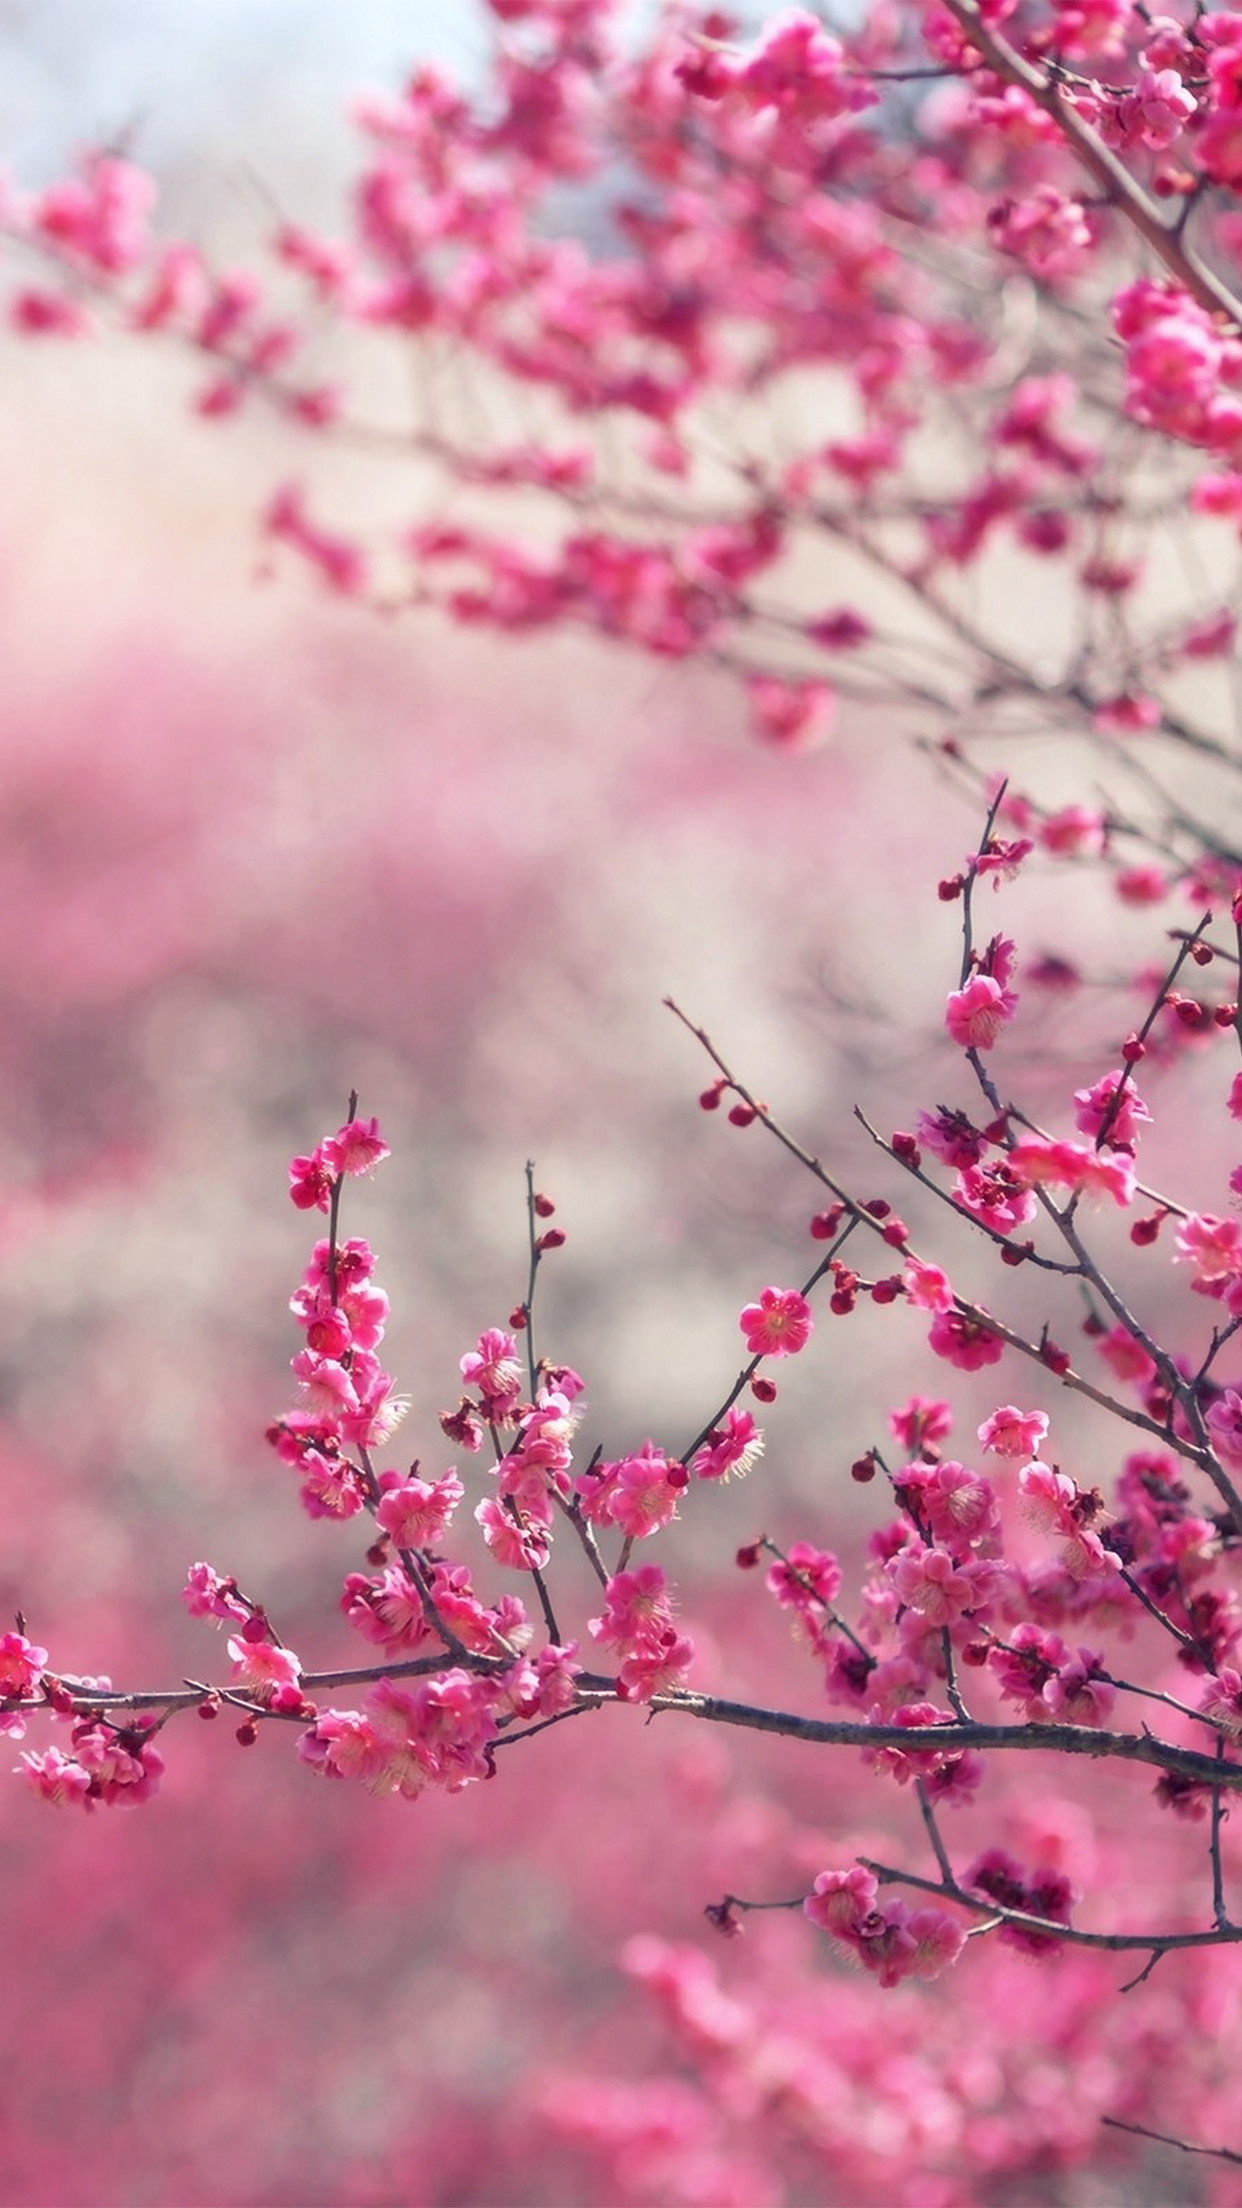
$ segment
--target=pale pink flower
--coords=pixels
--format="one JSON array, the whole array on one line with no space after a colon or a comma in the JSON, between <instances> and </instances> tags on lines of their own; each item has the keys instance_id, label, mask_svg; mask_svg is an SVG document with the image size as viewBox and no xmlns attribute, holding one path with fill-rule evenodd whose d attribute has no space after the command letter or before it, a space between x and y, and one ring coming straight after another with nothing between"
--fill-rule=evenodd
<instances>
[{"instance_id":1,"label":"pale pink flower","mask_svg":"<svg viewBox=\"0 0 1242 2208\"><path fill-rule=\"evenodd\" d=\"M231 1685L254 1701L278 1707L300 1706L302 1702L300 1662L292 1651L267 1640L249 1640L234 1636L225 1644L234 1667Z\"/></svg>"},{"instance_id":2,"label":"pale pink flower","mask_svg":"<svg viewBox=\"0 0 1242 2208\"><path fill-rule=\"evenodd\" d=\"M890 1569L898 1598L934 1626L949 1625L986 1602L990 1573L975 1562L959 1563L948 1550L937 1545L925 1548L908 1548L895 1558Z\"/></svg>"},{"instance_id":3,"label":"pale pink flower","mask_svg":"<svg viewBox=\"0 0 1242 2208\"><path fill-rule=\"evenodd\" d=\"M1116 1701L1116 1689L1101 1677L1103 1662L1099 1655L1085 1648L1079 1648L1075 1655L1062 1663L1044 1685L1041 1695L1052 1716L1074 1725L1098 1728L1106 1723Z\"/></svg>"},{"instance_id":4,"label":"pale pink flower","mask_svg":"<svg viewBox=\"0 0 1242 2208\"><path fill-rule=\"evenodd\" d=\"M90 1808L94 1806L89 1797L91 1782L90 1774L78 1763L53 1747L41 1754L23 1752L19 1765L14 1768L41 1798L55 1806L80 1805Z\"/></svg>"},{"instance_id":5,"label":"pale pink flower","mask_svg":"<svg viewBox=\"0 0 1242 2208\"><path fill-rule=\"evenodd\" d=\"M978 1430L978 1439L984 1448L1005 1458L1030 1458L1035 1456L1049 1429L1048 1417L1041 1412L1023 1412L1010 1404L996 1409Z\"/></svg>"}]
</instances>

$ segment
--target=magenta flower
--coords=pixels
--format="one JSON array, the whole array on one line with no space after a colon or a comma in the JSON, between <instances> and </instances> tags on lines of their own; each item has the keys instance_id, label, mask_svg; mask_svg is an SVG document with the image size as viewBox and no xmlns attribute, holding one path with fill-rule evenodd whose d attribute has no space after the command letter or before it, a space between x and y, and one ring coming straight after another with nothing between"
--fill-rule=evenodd
<instances>
[{"instance_id":1,"label":"magenta flower","mask_svg":"<svg viewBox=\"0 0 1242 2208\"><path fill-rule=\"evenodd\" d=\"M813 1329L811 1306L801 1293L793 1289L781 1290L770 1286L762 1289L758 1303L746 1306L740 1315L739 1324L746 1338L748 1351L755 1356L783 1356L797 1353L804 1347Z\"/></svg>"},{"instance_id":2,"label":"magenta flower","mask_svg":"<svg viewBox=\"0 0 1242 2208\"><path fill-rule=\"evenodd\" d=\"M950 994L946 1003L945 1024L950 1037L964 1048L986 1051L994 1046L1002 1029L1013 1016L1017 1001L1016 996L990 975L974 974L963 988Z\"/></svg>"},{"instance_id":3,"label":"magenta flower","mask_svg":"<svg viewBox=\"0 0 1242 2208\"><path fill-rule=\"evenodd\" d=\"M377 1119L373 1117L367 1120L354 1119L340 1129L337 1134L324 1140L320 1147L326 1163L337 1174L357 1174L366 1172L390 1154L381 1136Z\"/></svg>"}]
</instances>

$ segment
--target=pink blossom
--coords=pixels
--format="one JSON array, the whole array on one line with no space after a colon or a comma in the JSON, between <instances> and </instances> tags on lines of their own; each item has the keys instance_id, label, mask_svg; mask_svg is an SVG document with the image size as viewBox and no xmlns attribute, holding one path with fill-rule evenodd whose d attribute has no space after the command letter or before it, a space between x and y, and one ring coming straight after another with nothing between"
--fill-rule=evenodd
<instances>
[{"instance_id":1,"label":"pink blossom","mask_svg":"<svg viewBox=\"0 0 1242 2208\"><path fill-rule=\"evenodd\" d=\"M813 1330L813 1318L810 1305L802 1293L791 1289L783 1290L770 1286L762 1289L758 1303L746 1306L740 1315L739 1324L746 1338L747 1348L751 1356L782 1356L795 1354L803 1349Z\"/></svg>"},{"instance_id":2,"label":"pink blossom","mask_svg":"<svg viewBox=\"0 0 1242 2208\"><path fill-rule=\"evenodd\" d=\"M996 1493L991 1481L960 1463L950 1459L935 1465L910 1465L896 1479L896 1489L906 1508L915 1507L920 1523L930 1531L934 1540L957 1556L986 1540L997 1531L999 1520Z\"/></svg>"},{"instance_id":3,"label":"pink blossom","mask_svg":"<svg viewBox=\"0 0 1242 2208\"><path fill-rule=\"evenodd\" d=\"M1127 1073L1119 1067L1102 1076L1093 1086L1075 1091L1075 1123L1080 1131L1098 1141L1106 1126L1105 1141L1109 1147L1132 1149L1137 1145L1142 1126L1151 1123L1151 1113L1136 1091Z\"/></svg>"},{"instance_id":4,"label":"pink blossom","mask_svg":"<svg viewBox=\"0 0 1242 2208\"><path fill-rule=\"evenodd\" d=\"M915 1307L942 1314L953 1309L954 1293L947 1276L940 1267L929 1264L910 1256L906 1261L903 1273L903 1283L908 1300Z\"/></svg>"},{"instance_id":5,"label":"pink blossom","mask_svg":"<svg viewBox=\"0 0 1242 2208\"><path fill-rule=\"evenodd\" d=\"M334 1136L325 1139L321 1146L322 1155L335 1174L356 1175L369 1171L391 1153L380 1134L377 1118L365 1120L356 1118L340 1128Z\"/></svg>"},{"instance_id":6,"label":"pink blossom","mask_svg":"<svg viewBox=\"0 0 1242 2208\"><path fill-rule=\"evenodd\" d=\"M694 1655L694 1643L688 1638L671 1630L661 1641L645 1644L623 1661L617 1678L617 1693L621 1699L640 1702L651 1700L655 1696L676 1692L685 1686Z\"/></svg>"},{"instance_id":7,"label":"pink blossom","mask_svg":"<svg viewBox=\"0 0 1242 2208\"><path fill-rule=\"evenodd\" d=\"M1085 262L1093 241L1082 205L1049 184L1041 184L1024 200L1002 203L990 211L987 224L992 238L1004 250L1024 262L1037 276L1047 279L1072 274Z\"/></svg>"},{"instance_id":8,"label":"pink blossom","mask_svg":"<svg viewBox=\"0 0 1242 2208\"><path fill-rule=\"evenodd\" d=\"M952 1417L949 1404L942 1399L930 1399L915 1395L905 1405L889 1413L889 1428L904 1449L914 1454L921 1454L946 1438L952 1429Z\"/></svg>"},{"instance_id":9,"label":"pink blossom","mask_svg":"<svg viewBox=\"0 0 1242 2208\"><path fill-rule=\"evenodd\" d=\"M963 1113L942 1109L933 1115L920 1111L916 1122L919 1142L945 1165L957 1169L969 1167L979 1160L986 1145L986 1137L975 1128Z\"/></svg>"},{"instance_id":10,"label":"pink blossom","mask_svg":"<svg viewBox=\"0 0 1242 2208\"><path fill-rule=\"evenodd\" d=\"M1215 1677L1206 1682L1199 1700L1199 1708L1217 1723L1232 1741L1242 1740L1242 1675L1234 1667L1223 1667Z\"/></svg>"},{"instance_id":11,"label":"pink blossom","mask_svg":"<svg viewBox=\"0 0 1242 2208\"><path fill-rule=\"evenodd\" d=\"M1220 1218L1210 1214L1192 1213L1180 1222L1175 1239L1176 1259L1191 1262L1195 1268L1195 1285L1210 1288L1227 1281L1242 1272L1242 1225L1234 1218Z\"/></svg>"},{"instance_id":12,"label":"pink blossom","mask_svg":"<svg viewBox=\"0 0 1242 2208\"><path fill-rule=\"evenodd\" d=\"M1091 1523L1098 1506L1098 1498L1083 1494L1071 1477L1054 1468L1033 1462L1019 1474L1019 1485L1028 1517L1037 1528L1055 1542L1060 1560L1073 1579L1081 1581L1096 1573L1119 1571L1122 1559L1104 1545Z\"/></svg>"},{"instance_id":13,"label":"pink blossom","mask_svg":"<svg viewBox=\"0 0 1242 2208\"><path fill-rule=\"evenodd\" d=\"M727 1480L732 1472L744 1477L763 1452L764 1439L751 1413L733 1406L724 1415L719 1425L710 1431L705 1442L691 1458L691 1469L699 1478Z\"/></svg>"},{"instance_id":14,"label":"pink blossom","mask_svg":"<svg viewBox=\"0 0 1242 2208\"><path fill-rule=\"evenodd\" d=\"M647 1643L661 1643L672 1622L672 1603L665 1574L660 1567L648 1564L615 1575L609 1580L605 1592L605 1607L602 1615L589 1621L589 1631L601 1645L628 1651Z\"/></svg>"},{"instance_id":15,"label":"pink blossom","mask_svg":"<svg viewBox=\"0 0 1242 2208\"><path fill-rule=\"evenodd\" d=\"M339 1605L351 1624L369 1640L392 1655L413 1653L427 1637L428 1630L422 1598L417 1587L399 1565L391 1565L375 1577L353 1572L346 1576Z\"/></svg>"},{"instance_id":16,"label":"pink blossom","mask_svg":"<svg viewBox=\"0 0 1242 2208\"><path fill-rule=\"evenodd\" d=\"M1003 1697L1019 1705L1024 1716L1032 1722L1047 1722L1050 1712L1044 1697L1044 1688L1068 1660L1068 1650L1059 1635L1043 1630L1029 1620L1022 1620L1012 1630L1007 1645L993 1644L988 1655L988 1668L996 1679Z\"/></svg>"},{"instance_id":17,"label":"pink blossom","mask_svg":"<svg viewBox=\"0 0 1242 2208\"><path fill-rule=\"evenodd\" d=\"M386 1780L387 1756L385 1745L369 1720L359 1712L328 1711L319 1713L313 1725L298 1738L298 1756L314 1771L326 1777L357 1780L376 1793L388 1791Z\"/></svg>"},{"instance_id":18,"label":"pink blossom","mask_svg":"<svg viewBox=\"0 0 1242 2208\"><path fill-rule=\"evenodd\" d=\"M835 710L835 692L824 682L792 682L764 676L751 676L746 683L755 731L765 742L785 750L806 750L825 740L830 731Z\"/></svg>"},{"instance_id":19,"label":"pink blossom","mask_svg":"<svg viewBox=\"0 0 1242 2208\"><path fill-rule=\"evenodd\" d=\"M1143 693L1125 692L1101 702L1092 715L1092 727L1097 733L1122 735L1147 732L1160 726L1163 712L1157 699Z\"/></svg>"},{"instance_id":20,"label":"pink blossom","mask_svg":"<svg viewBox=\"0 0 1242 2208\"><path fill-rule=\"evenodd\" d=\"M312 1519L344 1520L357 1515L365 1507L366 1491L361 1474L346 1458L309 1449L301 1457L299 1468L302 1476L300 1499L303 1508Z\"/></svg>"},{"instance_id":21,"label":"pink blossom","mask_svg":"<svg viewBox=\"0 0 1242 2208\"><path fill-rule=\"evenodd\" d=\"M121 1731L104 1722L87 1722L75 1727L73 1737L74 1758L89 1777L88 1806L97 1801L109 1806L135 1806L151 1798L158 1788L164 1769L163 1759L150 1741L142 1738L139 1729L131 1728Z\"/></svg>"},{"instance_id":22,"label":"pink blossom","mask_svg":"<svg viewBox=\"0 0 1242 2208\"><path fill-rule=\"evenodd\" d=\"M822 1873L816 1878L813 1891L803 1904L804 1914L822 1929L838 1938L847 1938L856 1932L873 1911L879 1887L874 1875L860 1866L855 1866L847 1871Z\"/></svg>"},{"instance_id":23,"label":"pink blossom","mask_svg":"<svg viewBox=\"0 0 1242 2208\"><path fill-rule=\"evenodd\" d=\"M960 1370L974 1371L999 1361L1005 1345L984 1319L953 1310L936 1315L927 1339L934 1353Z\"/></svg>"},{"instance_id":24,"label":"pink blossom","mask_svg":"<svg viewBox=\"0 0 1242 2208\"><path fill-rule=\"evenodd\" d=\"M1017 997L990 974L975 973L960 990L950 993L946 1006L945 1024L950 1037L965 1049L987 1051L993 1048L1003 1028L1013 1017L1017 1002Z\"/></svg>"},{"instance_id":25,"label":"pink blossom","mask_svg":"<svg viewBox=\"0 0 1242 2208\"><path fill-rule=\"evenodd\" d=\"M972 1562L959 1562L949 1550L938 1546L907 1549L892 1562L892 1579L900 1600L936 1627L951 1624L985 1604L991 1575Z\"/></svg>"},{"instance_id":26,"label":"pink blossom","mask_svg":"<svg viewBox=\"0 0 1242 2208\"><path fill-rule=\"evenodd\" d=\"M290 1197L298 1209L316 1208L326 1213L329 1208L333 1174L324 1157L321 1146L309 1155L295 1157L289 1166Z\"/></svg>"},{"instance_id":27,"label":"pink blossom","mask_svg":"<svg viewBox=\"0 0 1242 2208\"><path fill-rule=\"evenodd\" d=\"M341 595L354 596L363 591L367 578L367 560L360 547L345 537L333 534L312 522L306 508L304 495L298 486L288 485L277 492L268 507L264 522L269 535L294 549L316 570L327 587Z\"/></svg>"},{"instance_id":28,"label":"pink blossom","mask_svg":"<svg viewBox=\"0 0 1242 2208\"><path fill-rule=\"evenodd\" d=\"M1162 869L1153 864L1125 868L1114 877L1114 887L1119 898L1125 903L1142 906L1159 902L1168 894L1168 880Z\"/></svg>"},{"instance_id":29,"label":"pink blossom","mask_svg":"<svg viewBox=\"0 0 1242 2208\"><path fill-rule=\"evenodd\" d=\"M79 1805L89 1808L94 1806L90 1799L91 1775L82 1765L54 1747L40 1754L24 1751L20 1763L14 1768L40 1797L54 1806Z\"/></svg>"},{"instance_id":30,"label":"pink blossom","mask_svg":"<svg viewBox=\"0 0 1242 2208\"><path fill-rule=\"evenodd\" d=\"M897 1898L878 1903L876 1885L870 1873L822 1873L803 1906L805 1914L848 1947L883 1987L892 1988L908 1977L932 1980L957 1960L965 1943L963 1927L935 1907L912 1911Z\"/></svg>"},{"instance_id":31,"label":"pink blossom","mask_svg":"<svg viewBox=\"0 0 1242 2208\"><path fill-rule=\"evenodd\" d=\"M1212 1448L1223 1463L1231 1469L1242 1470L1242 1395L1236 1389L1226 1388L1218 1399L1212 1403L1207 1412L1207 1423Z\"/></svg>"},{"instance_id":32,"label":"pink blossom","mask_svg":"<svg viewBox=\"0 0 1242 2208\"><path fill-rule=\"evenodd\" d=\"M1036 1455L1049 1427L1048 1417L1040 1412L1023 1412L1010 1404L996 1409L978 1430L978 1439L985 1449L1007 1458L1030 1458Z\"/></svg>"},{"instance_id":33,"label":"pink blossom","mask_svg":"<svg viewBox=\"0 0 1242 2208\"><path fill-rule=\"evenodd\" d=\"M41 1683L49 1651L29 1641L21 1632L11 1631L0 1637L0 1700L25 1698L35 1693Z\"/></svg>"},{"instance_id":34,"label":"pink blossom","mask_svg":"<svg viewBox=\"0 0 1242 2208\"><path fill-rule=\"evenodd\" d=\"M960 1174L953 1195L954 1201L995 1233L1006 1236L1035 1216L1037 1207L1035 1196L1024 1187L1003 1159L994 1164L970 1166Z\"/></svg>"},{"instance_id":35,"label":"pink blossom","mask_svg":"<svg viewBox=\"0 0 1242 2208\"><path fill-rule=\"evenodd\" d=\"M767 1587L781 1605L804 1613L815 1607L830 1608L842 1586L842 1570L837 1557L830 1552L822 1551L805 1542L794 1542L784 1558L776 1561L767 1573Z\"/></svg>"},{"instance_id":36,"label":"pink blossom","mask_svg":"<svg viewBox=\"0 0 1242 2208\"><path fill-rule=\"evenodd\" d=\"M530 1520L513 1507L507 1508L499 1498L489 1495L479 1503L474 1513L488 1547L498 1563L510 1569L530 1571L543 1569L549 1561L551 1547L547 1528Z\"/></svg>"},{"instance_id":37,"label":"pink blossom","mask_svg":"<svg viewBox=\"0 0 1242 2208\"><path fill-rule=\"evenodd\" d=\"M300 1663L293 1652L271 1641L233 1637L225 1644L234 1666L232 1686L252 1700L277 1707L299 1707L302 1703Z\"/></svg>"},{"instance_id":38,"label":"pink blossom","mask_svg":"<svg viewBox=\"0 0 1242 2208\"><path fill-rule=\"evenodd\" d=\"M600 1477L586 1506L586 1514L597 1522L606 1521L618 1526L630 1538L643 1538L671 1522L688 1478L683 1466L670 1460L648 1440L637 1453L598 1468Z\"/></svg>"},{"instance_id":39,"label":"pink blossom","mask_svg":"<svg viewBox=\"0 0 1242 2208\"><path fill-rule=\"evenodd\" d=\"M491 1327L480 1336L476 1349L462 1358L460 1368L465 1386L477 1388L482 1399L485 1416L494 1421L504 1419L522 1392L522 1369L518 1360L515 1337L507 1331Z\"/></svg>"},{"instance_id":40,"label":"pink blossom","mask_svg":"<svg viewBox=\"0 0 1242 2208\"><path fill-rule=\"evenodd\" d=\"M1119 1324L1097 1339L1096 1347L1118 1379L1143 1386L1154 1376L1155 1367L1149 1354L1133 1337L1127 1329Z\"/></svg>"},{"instance_id":41,"label":"pink blossom","mask_svg":"<svg viewBox=\"0 0 1242 2208\"><path fill-rule=\"evenodd\" d=\"M1038 1917L1050 1924L1068 1924L1073 1903L1077 1897L1070 1880L1058 1871L1046 1869L1029 1874L1003 1849L992 1848L977 1858L964 1875L963 1884L984 1894L1001 1908ZM997 1936L1004 1943L1030 1954L1043 1954L1058 1947L1055 1934L1032 1932L1016 1926L1006 1926Z\"/></svg>"},{"instance_id":42,"label":"pink blossom","mask_svg":"<svg viewBox=\"0 0 1242 2208\"><path fill-rule=\"evenodd\" d=\"M1007 841L993 836L984 852L968 854L966 863L978 879L991 878L994 890L1000 887L1001 882L1015 879L1023 863L1035 848L1033 841L1027 837Z\"/></svg>"},{"instance_id":43,"label":"pink blossom","mask_svg":"<svg viewBox=\"0 0 1242 2208\"><path fill-rule=\"evenodd\" d=\"M1100 1655L1080 1647L1075 1655L1062 1663L1044 1685L1041 1695L1052 1717L1075 1725L1097 1728L1106 1724L1116 1700L1116 1689L1102 1677L1103 1663Z\"/></svg>"},{"instance_id":44,"label":"pink blossom","mask_svg":"<svg viewBox=\"0 0 1242 2208\"><path fill-rule=\"evenodd\" d=\"M1097 857L1104 848L1106 838L1105 817L1098 809L1076 804L1064 808L1042 821L1039 830L1039 840L1042 848L1060 856Z\"/></svg>"},{"instance_id":45,"label":"pink blossom","mask_svg":"<svg viewBox=\"0 0 1242 2208\"><path fill-rule=\"evenodd\" d=\"M1094 1195L1109 1195L1121 1208L1130 1205L1135 1193L1135 1171L1132 1158L1125 1151L1102 1151L1080 1144L1028 1136L1014 1144L1008 1155L1010 1167L1016 1175L1034 1187L1053 1185Z\"/></svg>"},{"instance_id":46,"label":"pink blossom","mask_svg":"<svg viewBox=\"0 0 1242 2208\"><path fill-rule=\"evenodd\" d=\"M239 1597L234 1580L220 1577L209 1564L199 1562L191 1566L186 1586L181 1594L191 1617L210 1617L244 1624L251 1614L249 1606Z\"/></svg>"},{"instance_id":47,"label":"pink blossom","mask_svg":"<svg viewBox=\"0 0 1242 2208\"><path fill-rule=\"evenodd\" d=\"M381 1499L376 1510L377 1522L399 1547L413 1548L434 1547L440 1543L464 1494L462 1483L453 1468L432 1483L413 1476L403 1481L395 1473L380 1474Z\"/></svg>"}]
</instances>

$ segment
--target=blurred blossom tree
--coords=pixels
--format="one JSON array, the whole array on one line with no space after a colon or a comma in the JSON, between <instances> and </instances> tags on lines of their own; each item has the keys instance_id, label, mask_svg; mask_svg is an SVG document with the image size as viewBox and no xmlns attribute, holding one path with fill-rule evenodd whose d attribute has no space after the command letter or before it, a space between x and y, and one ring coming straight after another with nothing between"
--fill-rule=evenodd
<instances>
[{"instance_id":1,"label":"blurred blossom tree","mask_svg":"<svg viewBox=\"0 0 1242 2208\"><path fill-rule=\"evenodd\" d=\"M355 107L365 158L337 235L281 218L262 268L238 272L154 227L154 187L131 161L100 151L51 188L6 194L10 322L34 343L114 330L183 350L196 414L218 424L264 406L308 439L307 469L264 493L263 535L335 595L388 616L435 608L478 631L587 628L638 653L727 670L744 689L756 741L793 756L827 740L838 712L887 714L965 794L980 825L938 892L962 917L934 1089L874 1126L874 1183L796 1135L689 1010L672 1007L705 1060L711 1132L761 1130L812 1183L814 1265L784 1255L739 1314L740 1357L691 1435L594 1434L568 1344L547 1337L535 1287L565 1234L530 1169L526 1280L509 1314L490 1313L435 1424L419 1401L412 1464L391 1463L407 1402L379 1357L388 1308L362 1228L383 1200L353 1186L388 1155L368 1098L292 1166L293 1203L324 1221L295 1294L297 1399L268 1433L308 1512L353 1543L339 1607L366 1650L335 1666L295 1653L234 1558L192 1567L189 1611L229 1627L228 1664L169 1690L81 1676L20 1617L0 1642L7 1732L50 1718L53 1740L20 1753L33 1792L85 1810L146 1803L195 1713L246 1746L289 1727L311 1772L406 1801L478 1787L472 1829L504 1849L511 1745L567 1771L565 1805L544 1834L582 1911L629 1927L625 1965L668 2025L665 2058L606 2029L575 2063L535 1998L536 2060L497 2084L490 2107L507 2169L464 2153L451 2109L332 2179L331 2200L682 2202L753 2208L826 2200L916 2208L1242 2197L1234 2080L1242 2045L1241 1759L1242 1167L1229 1165L1242 932L1235 548L1242 510L1242 17L1124 0L879 0L835 24L797 8L751 28L716 10L668 9L635 49L614 44L606 0L493 0L494 66L469 94L431 66ZM882 1498L859 1554L840 1537L841 1493L789 1540L772 1536L760 1465L787 1357L813 1359L871 1308L904 1333L914 1386L861 1412L858 1454L828 1444L840 1488ZM620 1703L696 1733L761 1733L779 1754L740 1804L710 1759L678 1765L629 1858L592 1789ZM686 1614L664 1563L679 1515L709 1520L723 1483L753 1470L753 1528ZM333 506L314 448L410 468L409 510L390 526ZM1037 957L985 918L997 891L1016 914L1041 859L1061 867L1071 955ZM709 1935L694 1943L645 1926L710 1864ZM1023 1059L1023 1001L1043 996L1077 1073ZM217 2198L287 2198L288 2170L249 2170ZM925 931L896 860L884 891L893 930ZM766 1600L793 1630L792 1659L754 1623ZM1154 1118L1173 1131L1151 1179L1137 1161ZM1129 924L1120 974L1101 883Z\"/></svg>"}]
</instances>

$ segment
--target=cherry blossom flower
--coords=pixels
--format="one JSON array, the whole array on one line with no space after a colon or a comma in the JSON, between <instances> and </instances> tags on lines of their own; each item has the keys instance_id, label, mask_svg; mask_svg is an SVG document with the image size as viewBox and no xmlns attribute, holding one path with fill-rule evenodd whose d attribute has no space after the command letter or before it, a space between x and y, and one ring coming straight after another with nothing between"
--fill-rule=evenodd
<instances>
[{"instance_id":1,"label":"cherry blossom flower","mask_svg":"<svg viewBox=\"0 0 1242 2208\"><path fill-rule=\"evenodd\" d=\"M978 1439L984 1448L1003 1457L1028 1459L1036 1455L1049 1430L1048 1417L1041 1412L1023 1412L1010 1404L996 1409L978 1430Z\"/></svg>"},{"instance_id":2,"label":"cherry blossom flower","mask_svg":"<svg viewBox=\"0 0 1242 2208\"><path fill-rule=\"evenodd\" d=\"M751 1356L783 1356L795 1354L805 1346L813 1329L813 1315L807 1299L798 1290L769 1287L762 1289L758 1303L746 1306L740 1315L739 1324L746 1338L747 1348Z\"/></svg>"},{"instance_id":3,"label":"cherry blossom flower","mask_svg":"<svg viewBox=\"0 0 1242 2208\"><path fill-rule=\"evenodd\" d=\"M928 1334L929 1345L936 1354L960 1370L974 1371L999 1361L1005 1345L984 1320L952 1310L937 1315Z\"/></svg>"},{"instance_id":4,"label":"cherry blossom flower","mask_svg":"<svg viewBox=\"0 0 1242 2208\"><path fill-rule=\"evenodd\" d=\"M950 1037L965 1049L988 1051L994 1047L1003 1029L1013 1017L1017 1002L1017 997L990 974L976 973L958 990L950 993L946 1006L945 1025Z\"/></svg>"},{"instance_id":5,"label":"cherry blossom flower","mask_svg":"<svg viewBox=\"0 0 1242 2208\"><path fill-rule=\"evenodd\" d=\"M701 1479L727 1480L733 1472L742 1478L752 1467L764 1450L764 1439L751 1413L732 1406L690 1460L690 1469Z\"/></svg>"},{"instance_id":6,"label":"cherry blossom flower","mask_svg":"<svg viewBox=\"0 0 1242 2208\"><path fill-rule=\"evenodd\" d=\"M453 1468L432 1483L412 1475L403 1481L396 1473L381 1473L379 1481L381 1497L376 1510L376 1521L399 1547L416 1548L437 1546L442 1540L464 1493L463 1485Z\"/></svg>"}]
</instances>

